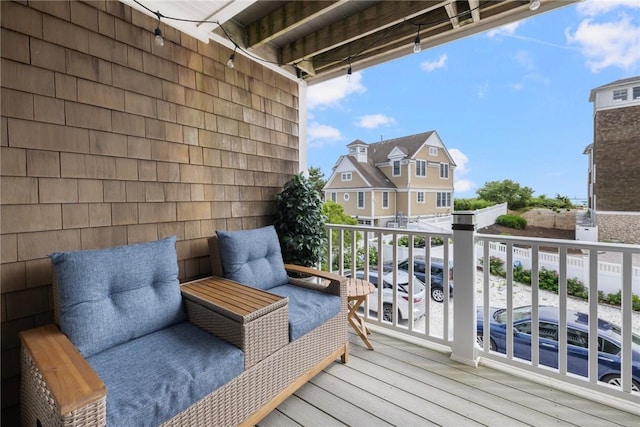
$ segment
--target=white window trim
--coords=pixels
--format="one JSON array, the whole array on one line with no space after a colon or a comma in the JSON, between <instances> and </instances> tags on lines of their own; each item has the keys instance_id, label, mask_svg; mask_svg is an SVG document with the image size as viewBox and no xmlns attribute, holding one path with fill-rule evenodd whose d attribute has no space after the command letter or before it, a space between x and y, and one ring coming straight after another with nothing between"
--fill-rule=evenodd
<instances>
[{"instance_id":1,"label":"white window trim","mask_svg":"<svg viewBox=\"0 0 640 427\"><path fill-rule=\"evenodd\" d=\"M624 102L628 100L628 89L624 88L626 89L614 89L612 93L613 97L613 102ZM617 95L619 96L617 98L616 94Z\"/></svg>"},{"instance_id":2,"label":"white window trim","mask_svg":"<svg viewBox=\"0 0 640 427\"><path fill-rule=\"evenodd\" d=\"M448 163L440 163L439 168L439 173L440 179L449 179L449 176L450 168ZM442 172L443 170L443 166L446 166L446 172L447 172L446 176L443 176Z\"/></svg>"},{"instance_id":3,"label":"white window trim","mask_svg":"<svg viewBox=\"0 0 640 427\"><path fill-rule=\"evenodd\" d=\"M365 209L366 204L365 195L363 191L358 191L357 194L357 201L356 203L357 209ZM362 195L362 205L360 205L360 195Z\"/></svg>"},{"instance_id":4,"label":"white window trim","mask_svg":"<svg viewBox=\"0 0 640 427\"><path fill-rule=\"evenodd\" d=\"M347 181L351 181L352 179L352 172L342 172L341 175L341 181L345 182Z\"/></svg>"},{"instance_id":5,"label":"white window trim","mask_svg":"<svg viewBox=\"0 0 640 427\"><path fill-rule=\"evenodd\" d=\"M438 148L436 147L431 147L430 145L429 150L429 155L434 157L438 155Z\"/></svg>"},{"instance_id":6,"label":"white window trim","mask_svg":"<svg viewBox=\"0 0 640 427\"><path fill-rule=\"evenodd\" d=\"M383 191L381 197L382 197L381 206L382 204L382 209L389 209L389 192L387 191ZM385 193L386 195L386 206L385 203Z\"/></svg>"},{"instance_id":7,"label":"white window trim","mask_svg":"<svg viewBox=\"0 0 640 427\"><path fill-rule=\"evenodd\" d=\"M350 199L350 194L348 193L344 193L343 196L343 200L345 201L349 201Z\"/></svg>"},{"instance_id":8,"label":"white window trim","mask_svg":"<svg viewBox=\"0 0 640 427\"><path fill-rule=\"evenodd\" d=\"M632 99L635 100L640 99L640 86L636 86L632 88ZM638 92L637 94L635 93Z\"/></svg>"},{"instance_id":9,"label":"white window trim","mask_svg":"<svg viewBox=\"0 0 640 427\"><path fill-rule=\"evenodd\" d=\"M447 191L443 192L436 192L436 208L440 209L444 209L451 208L452 202L452 193ZM443 198L448 200L448 204L443 205L438 202L443 200ZM443 195L447 195L448 193L448 197L446 196L443 197Z\"/></svg>"},{"instance_id":10,"label":"white window trim","mask_svg":"<svg viewBox=\"0 0 640 427\"><path fill-rule=\"evenodd\" d=\"M337 203L337 192L331 192L330 199L332 201Z\"/></svg>"},{"instance_id":11,"label":"white window trim","mask_svg":"<svg viewBox=\"0 0 640 427\"><path fill-rule=\"evenodd\" d=\"M393 160L391 161L392 175L393 177L397 177L401 176L402 168L401 161L399 160ZM397 161L398 167L398 174L395 173L395 165Z\"/></svg>"},{"instance_id":12,"label":"white window trim","mask_svg":"<svg viewBox=\"0 0 640 427\"><path fill-rule=\"evenodd\" d=\"M415 173L416 177L420 177L423 178L427 176L427 161L425 160L416 160L416 166ZM423 166L422 169L423 174L418 174L418 165L420 164Z\"/></svg>"},{"instance_id":13,"label":"white window trim","mask_svg":"<svg viewBox=\"0 0 640 427\"><path fill-rule=\"evenodd\" d=\"M425 202L425 192L421 191L417 191L419 192L416 192L416 203L420 204L424 204ZM420 200L420 196L422 196L422 200Z\"/></svg>"}]
</instances>

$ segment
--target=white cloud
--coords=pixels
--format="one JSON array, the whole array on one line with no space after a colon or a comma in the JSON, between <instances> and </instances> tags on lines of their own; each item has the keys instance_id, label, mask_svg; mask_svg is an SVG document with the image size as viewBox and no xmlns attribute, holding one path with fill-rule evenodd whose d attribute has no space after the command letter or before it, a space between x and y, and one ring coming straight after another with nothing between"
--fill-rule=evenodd
<instances>
[{"instance_id":1,"label":"white cloud","mask_svg":"<svg viewBox=\"0 0 640 427\"><path fill-rule=\"evenodd\" d=\"M521 21L507 24L497 28L487 31L487 36L491 38L498 36L513 35L521 23Z\"/></svg>"},{"instance_id":2,"label":"white cloud","mask_svg":"<svg viewBox=\"0 0 640 427\"><path fill-rule=\"evenodd\" d=\"M612 21L599 23L587 18L581 22L575 32L572 35L569 29L565 30L565 36L569 44L577 44L582 54L586 57L589 68L595 73L608 67L617 67L627 70L632 69L640 64L640 25L635 25L629 15L621 14L618 21Z\"/></svg>"},{"instance_id":3,"label":"white cloud","mask_svg":"<svg viewBox=\"0 0 640 427\"><path fill-rule=\"evenodd\" d=\"M369 129L374 129L381 126L397 124L394 118L387 116L383 114L372 114L368 115L362 116L356 124L357 126Z\"/></svg>"},{"instance_id":4,"label":"white cloud","mask_svg":"<svg viewBox=\"0 0 640 427\"><path fill-rule=\"evenodd\" d=\"M524 86L523 84L518 82L519 83L511 83L507 86L513 91L520 91L522 90Z\"/></svg>"},{"instance_id":5,"label":"white cloud","mask_svg":"<svg viewBox=\"0 0 640 427\"><path fill-rule=\"evenodd\" d=\"M431 72L437 69L446 67L446 63L448 58L446 54L442 54L437 60L431 62L427 61L421 63L421 68L422 70L427 72Z\"/></svg>"},{"instance_id":6,"label":"white cloud","mask_svg":"<svg viewBox=\"0 0 640 427\"><path fill-rule=\"evenodd\" d=\"M468 161L468 157L463 152L456 148L453 148L448 150L451 156L456 164L455 174L461 176L459 175L464 175L468 172L467 165Z\"/></svg>"},{"instance_id":7,"label":"white cloud","mask_svg":"<svg viewBox=\"0 0 640 427\"><path fill-rule=\"evenodd\" d=\"M458 195L469 192L477 188L476 184L471 181L467 179L459 179L454 182L454 189L457 194Z\"/></svg>"},{"instance_id":8,"label":"white cloud","mask_svg":"<svg viewBox=\"0 0 640 427\"><path fill-rule=\"evenodd\" d=\"M455 173L454 189L458 195L474 190L477 186L473 181L463 178L469 172L468 165L469 159L463 152L455 148L453 148L448 150L453 159L456 164Z\"/></svg>"},{"instance_id":9,"label":"white cloud","mask_svg":"<svg viewBox=\"0 0 640 427\"><path fill-rule=\"evenodd\" d=\"M337 142L344 140L343 136L337 128L327 125L319 124L321 123L311 122L307 128L307 134L308 144L310 148L317 148L329 145L333 145Z\"/></svg>"},{"instance_id":10,"label":"white cloud","mask_svg":"<svg viewBox=\"0 0 640 427\"><path fill-rule=\"evenodd\" d=\"M640 2L637 0L590 0L579 3L576 8L579 13L585 16L596 16L613 10L619 7L640 8Z\"/></svg>"},{"instance_id":11,"label":"white cloud","mask_svg":"<svg viewBox=\"0 0 640 427\"><path fill-rule=\"evenodd\" d=\"M329 107L338 105L344 99L353 94L363 93L367 90L362 84L362 72L354 72L348 80L346 76L342 76L313 85L309 86L307 92L307 106L309 110L319 107Z\"/></svg>"}]
</instances>

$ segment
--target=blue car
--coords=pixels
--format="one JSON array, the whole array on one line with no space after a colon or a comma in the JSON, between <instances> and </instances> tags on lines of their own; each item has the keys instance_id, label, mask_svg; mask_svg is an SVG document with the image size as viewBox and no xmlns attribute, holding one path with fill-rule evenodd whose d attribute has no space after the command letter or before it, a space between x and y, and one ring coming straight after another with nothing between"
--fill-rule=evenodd
<instances>
[{"instance_id":1,"label":"blue car","mask_svg":"<svg viewBox=\"0 0 640 427\"><path fill-rule=\"evenodd\" d=\"M598 380L617 386L621 386L621 330L618 326L598 318ZM588 314L567 310L567 372L587 377L588 373ZM539 364L554 368L558 368L558 307L539 306ZM513 352L515 357L531 361L531 306L524 306L513 309ZM490 307L490 350L506 354L506 329L507 309ZM632 391L640 392L640 336L632 334ZM477 342L483 347L483 308L478 306L477 317Z\"/></svg>"}]
</instances>

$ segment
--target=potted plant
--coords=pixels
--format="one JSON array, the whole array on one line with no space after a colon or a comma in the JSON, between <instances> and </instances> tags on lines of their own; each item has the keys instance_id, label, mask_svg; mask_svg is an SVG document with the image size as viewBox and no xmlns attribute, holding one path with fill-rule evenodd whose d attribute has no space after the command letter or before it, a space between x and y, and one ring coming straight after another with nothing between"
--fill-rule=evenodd
<instances>
[{"instance_id":1,"label":"potted plant","mask_svg":"<svg viewBox=\"0 0 640 427\"><path fill-rule=\"evenodd\" d=\"M307 267L316 267L320 261L326 241L326 230L325 225L326 219L322 211L322 200L319 193L302 173L298 173L290 178L285 184L282 192L276 194L276 212L274 225L279 237L283 258L285 263L295 264Z\"/></svg>"}]
</instances>

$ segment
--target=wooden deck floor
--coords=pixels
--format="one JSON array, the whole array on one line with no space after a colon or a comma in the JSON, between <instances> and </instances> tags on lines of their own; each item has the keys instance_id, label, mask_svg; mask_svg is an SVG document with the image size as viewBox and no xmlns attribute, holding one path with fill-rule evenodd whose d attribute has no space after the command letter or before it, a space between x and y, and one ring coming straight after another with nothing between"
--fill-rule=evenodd
<instances>
[{"instance_id":1,"label":"wooden deck floor","mask_svg":"<svg viewBox=\"0 0 640 427\"><path fill-rule=\"evenodd\" d=\"M369 351L355 334L350 334L350 362L346 365L335 363L319 374L259 423L259 427L314 426L426 426L430 425L465 426L573 425L578 426L640 426L640 416L625 412L502 372L485 367L474 368L454 362L445 354L427 349L374 332L370 337L376 351Z\"/></svg>"}]
</instances>

